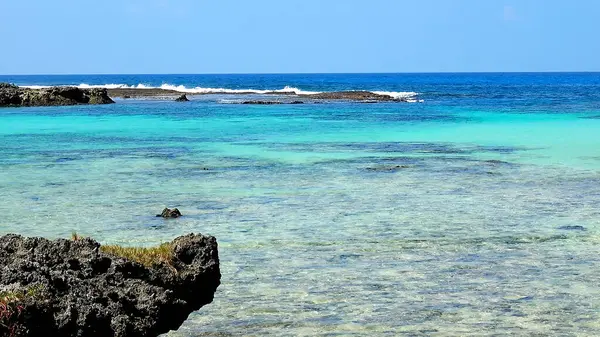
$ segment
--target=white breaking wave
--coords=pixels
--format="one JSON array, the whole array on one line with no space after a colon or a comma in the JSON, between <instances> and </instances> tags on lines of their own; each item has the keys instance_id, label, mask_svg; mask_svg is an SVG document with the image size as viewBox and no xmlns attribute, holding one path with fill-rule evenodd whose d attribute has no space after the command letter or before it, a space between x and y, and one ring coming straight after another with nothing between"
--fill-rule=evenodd
<instances>
[{"instance_id":1,"label":"white breaking wave","mask_svg":"<svg viewBox=\"0 0 600 337\"><path fill-rule=\"evenodd\" d=\"M164 84L157 88L166 90L170 90L187 93L198 94L263 94L276 93L287 94L304 95L317 94L321 92L308 91L304 91L293 87L287 86L282 89L269 90L269 89L264 90L250 89L238 89L216 88L206 88L202 87L188 88L182 85L176 86L168 84Z\"/></svg>"},{"instance_id":2,"label":"white breaking wave","mask_svg":"<svg viewBox=\"0 0 600 337\"><path fill-rule=\"evenodd\" d=\"M77 87L81 89L102 88L110 89L127 88L150 88L152 87L147 87L140 83L138 86L130 86L123 84L111 84L95 85L91 85L83 83L79 85L55 85L61 87ZM38 89L42 89L54 87L49 85L28 85L26 86L19 86L23 88Z\"/></svg>"},{"instance_id":3,"label":"white breaking wave","mask_svg":"<svg viewBox=\"0 0 600 337\"><path fill-rule=\"evenodd\" d=\"M226 99L222 99L217 102L220 104L239 104L243 102L243 100L234 100Z\"/></svg>"},{"instance_id":4,"label":"white breaking wave","mask_svg":"<svg viewBox=\"0 0 600 337\"><path fill-rule=\"evenodd\" d=\"M29 86L20 86L21 88L38 89L48 88L52 86L49 86L33 85Z\"/></svg>"},{"instance_id":5,"label":"white breaking wave","mask_svg":"<svg viewBox=\"0 0 600 337\"><path fill-rule=\"evenodd\" d=\"M405 99L409 100L414 99L419 95L415 92L401 92L381 91L372 91L372 93L380 95L384 95L389 96L395 99Z\"/></svg>"},{"instance_id":6,"label":"white breaking wave","mask_svg":"<svg viewBox=\"0 0 600 337\"><path fill-rule=\"evenodd\" d=\"M239 89L217 88L196 87L190 88L180 85L163 84L159 87L142 84L133 85L121 84L111 84L93 85L82 83L75 87L83 89L99 88L114 89L159 89L168 90L191 94L271 94L275 93L279 94L302 95L309 95L323 93L316 91L305 91L294 87L286 86L282 89L266 89L262 90L254 89ZM417 100L418 93L414 92L373 91L372 93L380 95L386 95L395 99L404 100L411 102L423 102L423 100ZM52 86L30 85L32 86L20 86L25 88L38 89L48 88ZM72 86L70 85L59 85L62 86Z\"/></svg>"},{"instance_id":7,"label":"white breaking wave","mask_svg":"<svg viewBox=\"0 0 600 337\"><path fill-rule=\"evenodd\" d=\"M261 94L278 93L285 94L306 95L322 93L315 91L306 91L293 87L287 86L282 89L267 89L263 90L251 89L239 89L217 88L212 88L198 87L190 88L180 85L163 84L159 87L142 84L133 85L121 84L111 84L93 85L82 83L75 86L82 89L100 88L113 89L159 89L176 91L184 93L197 94ZM39 89L53 87L51 86L30 85L32 86L20 86L24 88ZM58 85L61 86L73 86L71 85Z\"/></svg>"}]
</instances>

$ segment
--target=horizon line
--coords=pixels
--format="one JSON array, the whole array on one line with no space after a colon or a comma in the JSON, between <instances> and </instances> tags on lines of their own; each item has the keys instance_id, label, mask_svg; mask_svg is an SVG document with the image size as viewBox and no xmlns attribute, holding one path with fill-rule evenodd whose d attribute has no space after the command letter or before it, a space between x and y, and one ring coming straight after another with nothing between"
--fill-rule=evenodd
<instances>
[{"instance_id":1,"label":"horizon line","mask_svg":"<svg viewBox=\"0 0 600 337\"><path fill-rule=\"evenodd\" d=\"M600 73L600 70L593 70L589 71L460 71L456 72L448 71L435 71L413 72L270 72L260 73L256 72L224 73L45 73L33 74L35 73L24 74L0 74L0 76L113 76L118 75L122 76L129 75L356 75L399 74L405 74L409 75L416 74L555 74L564 73L579 74Z\"/></svg>"}]
</instances>

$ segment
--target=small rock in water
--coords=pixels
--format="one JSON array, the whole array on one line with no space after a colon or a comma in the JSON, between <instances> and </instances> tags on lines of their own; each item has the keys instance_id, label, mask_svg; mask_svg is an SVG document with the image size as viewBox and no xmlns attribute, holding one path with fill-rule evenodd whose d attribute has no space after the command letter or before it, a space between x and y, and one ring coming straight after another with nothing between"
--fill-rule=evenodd
<instances>
[{"instance_id":1,"label":"small rock in water","mask_svg":"<svg viewBox=\"0 0 600 337\"><path fill-rule=\"evenodd\" d=\"M176 208L173 209L165 208L162 212L161 214L157 214L156 217L171 218L177 218L182 216L181 212Z\"/></svg>"},{"instance_id":2,"label":"small rock in water","mask_svg":"<svg viewBox=\"0 0 600 337\"><path fill-rule=\"evenodd\" d=\"M410 166L406 165L396 165L394 166L388 166L374 167L370 167L366 168L367 171L382 172L392 172L397 171L403 169L410 168Z\"/></svg>"},{"instance_id":3,"label":"small rock in water","mask_svg":"<svg viewBox=\"0 0 600 337\"><path fill-rule=\"evenodd\" d=\"M585 227L578 225L568 225L564 226L561 226L557 228L560 230L570 230L581 231L585 231L586 229Z\"/></svg>"},{"instance_id":4,"label":"small rock in water","mask_svg":"<svg viewBox=\"0 0 600 337\"><path fill-rule=\"evenodd\" d=\"M187 94L182 94L182 95L175 99L175 101L180 102L184 102L189 101L189 100L186 95Z\"/></svg>"}]
</instances>

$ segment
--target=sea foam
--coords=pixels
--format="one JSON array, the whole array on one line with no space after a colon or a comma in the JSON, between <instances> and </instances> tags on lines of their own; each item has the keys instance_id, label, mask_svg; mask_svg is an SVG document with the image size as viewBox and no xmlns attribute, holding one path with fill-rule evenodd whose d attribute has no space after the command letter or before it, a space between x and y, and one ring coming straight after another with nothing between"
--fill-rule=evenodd
<instances>
[{"instance_id":1,"label":"sea foam","mask_svg":"<svg viewBox=\"0 0 600 337\"><path fill-rule=\"evenodd\" d=\"M418 93L414 92L403 92L383 91L372 91L372 93L380 95L386 95L391 97L395 99L403 99L407 101L408 102L423 102L423 100L419 100L417 99Z\"/></svg>"},{"instance_id":2,"label":"sea foam","mask_svg":"<svg viewBox=\"0 0 600 337\"><path fill-rule=\"evenodd\" d=\"M197 94L261 94L278 93L285 94L306 95L322 93L317 91L306 91L290 86L286 86L282 89L266 89L262 90L256 89L240 89L218 88L196 87L191 88L181 85L163 84L160 86L151 86L143 84L132 85L122 84L111 84L93 85L82 83L75 86L82 89L100 88L113 89L159 89L176 91L184 93ZM51 86L32 85L28 86L20 86L24 88L39 89L53 87ZM61 86L71 86L69 85L58 85Z\"/></svg>"}]
</instances>

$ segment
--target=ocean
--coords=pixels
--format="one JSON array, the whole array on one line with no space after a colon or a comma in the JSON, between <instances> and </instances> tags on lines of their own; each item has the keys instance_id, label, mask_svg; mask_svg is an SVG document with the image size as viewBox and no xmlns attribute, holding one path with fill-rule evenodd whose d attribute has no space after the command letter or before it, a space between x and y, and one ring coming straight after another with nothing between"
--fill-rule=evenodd
<instances>
[{"instance_id":1,"label":"ocean","mask_svg":"<svg viewBox=\"0 0 600 337\"><path fill-rule=\"evenodd\" d=\"M479 73L475 74L329 74L0 76L0 81L26 86L59 85L174 88L187 93L191 101L183 103L152 99L119 99L113 105L0 109L0 235L9 233L52 238L69 237L73 231L107 244L151 246L191 232L214 235L218 239L223 279L213 303L192 314L186 323L169 337L260 335L287 336L397 336L544 336L551 335L596 336L600 330L600 73ZM410 99L410 103L365 103L333 101L316 104L248 106L234 103L275 90L305 93L347 90L370 90ZM178 207L185 216L171 221L154 217L165 207Z\"/></svg>"}]
</instances>

